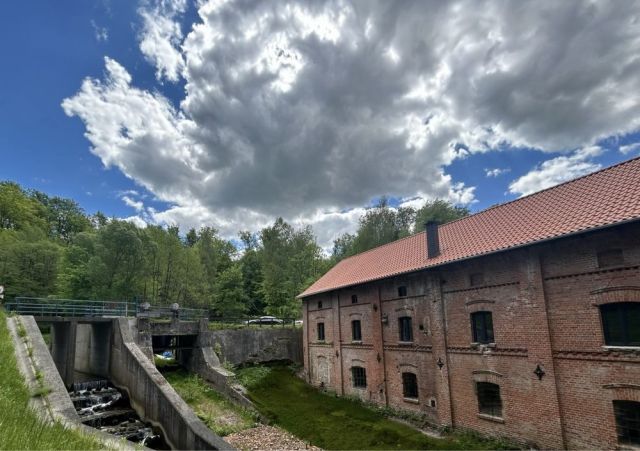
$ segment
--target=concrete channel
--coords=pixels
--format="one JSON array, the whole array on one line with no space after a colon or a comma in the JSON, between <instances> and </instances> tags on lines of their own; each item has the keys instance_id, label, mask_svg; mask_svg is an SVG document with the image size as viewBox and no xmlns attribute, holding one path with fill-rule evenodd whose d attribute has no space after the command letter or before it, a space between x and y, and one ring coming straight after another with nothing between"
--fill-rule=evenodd
<instances>
[{"instance_id":1,"label":"concrete channel","mask_svg":"<svg viewBox=\"0 0 640 451\"><path fill-rule=\"evenodd\" d=\"M17 346L24 348L18 354L25 379L35 384L35 371L44 373L44 384L52 390L49 394L38 398L42 404L33 406L39 410L44 409L52 418L94 435L109 448L129 448L131 442L154 449L233 449L230 445L208 428L182 399L156 368L153 358L159 347L172 349L180 365L208 381L220 392L232 401L248 407L253 406L239 387L232 385L232 374L223 367L220 360L233 364L254 363L278 360L302 361L302 335L300 329L254 329L209 331L207 321L187 322L175 320L168 322L154 322L146 318L117 318L62 319L51 323L50 346L46 345L33 316L7 318ZM17 333L18 324L22 324L27 336L21 340ZM27 356L24 340L29 343L31 357ZM120 440L115 437L125 438L131 441Z\"/></svg>"}]
</instances>

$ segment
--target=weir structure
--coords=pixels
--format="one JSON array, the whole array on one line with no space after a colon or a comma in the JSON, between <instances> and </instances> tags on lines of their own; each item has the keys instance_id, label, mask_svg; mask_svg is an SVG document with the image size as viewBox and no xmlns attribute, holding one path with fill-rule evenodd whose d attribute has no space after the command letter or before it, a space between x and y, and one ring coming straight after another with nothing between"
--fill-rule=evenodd
<instances>
[{"instance_id":1,"label":"weir structure","mask_svg":"<svg viewBox=\"0 0 640 451\"><path fill-rule=\"evenodd\" d=\"M50 359L55 365L64 386L69 389L81 374L109 380L116 387L125 392L138 415L161 430L167 443L174 449L231 449L230 445L210 430L181 398L155 367L154 354L167 350L172 351L180 365L208 381L221 393L235 402L250 407L251 403L232 382L232 373L223 368L220 359L233 364L279 360L302 361L302 330L297 329L228 330L208 331L208 320L193 309L178 309L140 310L135 303L57 301L18 297L14 302L6 304L6 309L20 315L24 323L50 324ZM41 334L34 326L27 330L28 334ZM78 422L77 414L69 412L69 418Z\"/></svg>"}]
</instances>

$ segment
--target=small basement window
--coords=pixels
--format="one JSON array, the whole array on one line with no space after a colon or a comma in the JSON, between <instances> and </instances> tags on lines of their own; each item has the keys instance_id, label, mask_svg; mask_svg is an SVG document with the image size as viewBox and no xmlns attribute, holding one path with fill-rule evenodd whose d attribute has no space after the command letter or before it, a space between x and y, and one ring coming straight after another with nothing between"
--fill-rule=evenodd
<instances>
[{"instance_id":1,"label":"small basement window","mask_svg":"<svg viewBox=\"0 0 640 451\"><path fill-rule=\"evenodd\" d=\"M351 300L352 304L358 303L358 299L357 295L353 294L351 297Z\"/></svg>"},{"instance_id":2,"label":"small basement window","mask_svg":"<svg viewBox=\"0 0 640 451\"><path fill-rule=\"evenodd\" d=\"M406 372L402 373L403 391L403 397L408 398L413 398L418 399L418 393L417 376L413 373Z\"/></svg>"},{"instance_id":3,"label":"small basement window","mask_svg":"<svg viewBox=\"0 0 640 451\"><path fill-rule=\"evenodd\" d=\"M474 273L470 275L470 286L481 286L485 284L484 279L484 274L482 273Z\"/></svg>"},{"instance_id":4,"label":"small basement window","mask_svg":"<svg viewBox=\"0 0 640 451\"><path fill-rule=\"evenodd\" d=\"M325 339L325 331L324 324L323 322L319 322L317 325L317 337L318 341L324 341Z\"/></svg>"},{"instance_id":5,"label":"small basement window","mask_svg":"<svg viewBox=\"0 0 640 451\"><path fill-rule=\"evenodd\" d=\"M636 302L623 302L601 305L600 308L605 344L609 346L640 346L640 303Z\"/></svg>"},{"instance_id":6,"label":"small basement window","mask_svg":"<svg viewBox=\"0 0 640 451\"><path fill-rule=\"evenodd\" d=\"M412 342L413 340L412 322L412 318L407 316L408 317L399 317L399 341L404 342Z\"/></svg>"},{"instance_id":7,"label":"small basement window","mask_svg":"<svg viewBox=\"0 0 640 451\"><path fill-rule=\"evenodd\" d=\"M597 253L597 263L599 268L604 268L620 266L624 265L624 261L622 249L611 249L603 251Z\"/></svg>"},{"instance_id":8,"label":"small basement window","mask_svg":"<svg viewBox=\"0 0 640 451\"><path fill-rule=\"evenodd\" d=\"M359 320L355 320L351 322L352 328L352 340L355 341L360 341L362 340L361 329L361 321Z\"/></svg>"},{"instance_id":9,"label":"small basement window","mask_svg":"<svg viewBox=\"0 0 640 451\"><path fill-rule=\"evenodd\" d=\"M500 418L502 417L502 403L500 395L500 386L496 384L488 382L476 382L476 389L479 409L478 413Z\"/></svg>"},{"instance_id":10,"label":"small basement window","mask_svg":"<svg viewBox=\"0 0 640 451\"><path fill-rule=\"evenodd\" d=\"M620 400L614 400L613 402L618 440L620 444L636 446L640 446L640 402Z\"/></svg>"},{"instance_id":11,"label":"small basement window","mask_svg":"<svg viewBox=\"0 0 640 451\"><path fill-rule=\"evenodd\" d=\"M405 286L399 286L398 289L398 297L406 297L407 295L407 287Z\"/></svg>"},{"instance_id":12,"label":"small basement window","mask_svg":"<svg viewBox=\"0 0 640 451\"><path fill-rule=\"evenodd\" d=\"M494 337L492 319L492 313L488 311L479 311L471 314L471 318L473 337L473 341L477 343L486 344L494 342Z\"/></svg>"},{"instance_id":13,"label":"small basement window","mask_svg":"<svg viewBox=\"0 0 640 451\"><path fill-rule=\"evenodd\" d=\"M352 382L354 387L359 388L367 388L366 372L366 368L355 366L351 368L352 376Z\"/></svg>"}]
</instances>

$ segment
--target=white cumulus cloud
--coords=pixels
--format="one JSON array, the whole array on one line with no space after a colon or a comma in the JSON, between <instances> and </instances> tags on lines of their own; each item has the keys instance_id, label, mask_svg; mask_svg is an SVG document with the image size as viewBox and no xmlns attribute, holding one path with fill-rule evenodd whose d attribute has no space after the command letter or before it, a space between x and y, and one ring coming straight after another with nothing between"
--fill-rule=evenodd
<instances>
[{"instance_id":1,"label":"white cumulus cloud","mask_svg":"<svg viewBox=\"0 0 640 451\"><path fill-rule=\"evenodd\" d=\"M151 220L178 223L182 227L212 224L230 237L240 229L256 229L278 217L313 225L325 247L340 231L353 230L357 210L384 193L416 207L437 196L468 204L475 200L474 188L448 176L446 167L457 158L498 148L524 147L563 153L512 183L510 192L522 194L598 166L582 153L570 153L570 149L587 149L600 139L629 133L640 128L640 59L640 4L632 2L534 1L510 2L453 1L353 1L343 0L280 2L199 0L197 21L184 36L179 22L187 8L186 0L147 1L139 8L143 23L140 45L145 57L155 66L159 80L185 80L185 95L174 105L158 91L140 90L125 67L107 57L104 78L84 80L78 93L62 102L65 113L83 120L92 151L107 166L114 166L170 206L167 210L150 213ZM567 169L562 175L553 169L564 164Z\"/></svg>"},{"instance_id":2,"label":"white cumulus cloud","mask_svg":"<svg viewBox=\"0 0 640 451\"><path fill-rule=\"evenodd\" d=\"M593 146L581 149L568 156L561 156L545 161L526 174L514 181L509 186L509 191L513 194L517 194L521 196L527 195L535 192L595 171L601 169L601 165L593 162L591 159L602 154L603 149L597 146Z\"/></svg>"}]
</instances>

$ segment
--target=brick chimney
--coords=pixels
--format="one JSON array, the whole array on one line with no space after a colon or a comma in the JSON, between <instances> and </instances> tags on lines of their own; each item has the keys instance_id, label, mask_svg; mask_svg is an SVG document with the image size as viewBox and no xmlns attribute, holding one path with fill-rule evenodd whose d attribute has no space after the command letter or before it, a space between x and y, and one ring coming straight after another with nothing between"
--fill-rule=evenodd
<instances>
[{"instance_id":1,"label":"brick chimney","mask_svg":"<svg viewBox=\"0 0 640 451\"><path fill-rule=\"evenodd\" d=\"M438 232L438 223L435 221L430 221L425 224L426 235L427 249L427 258L429 259L437 257L440 253L439 239Z\"/></svg>"}]
</instances>

